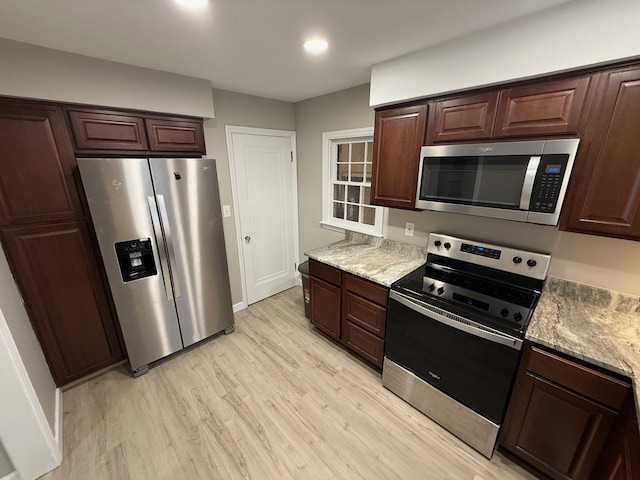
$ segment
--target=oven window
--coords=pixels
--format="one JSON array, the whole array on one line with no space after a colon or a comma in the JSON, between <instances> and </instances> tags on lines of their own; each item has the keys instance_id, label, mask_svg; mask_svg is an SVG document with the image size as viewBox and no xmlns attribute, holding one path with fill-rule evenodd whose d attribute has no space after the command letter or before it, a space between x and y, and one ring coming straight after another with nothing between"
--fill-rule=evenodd
<instances>
[{"instance_id":1,"label":"oven window","mask_svg":"<svg viewBox=\"0 0 640 480\"><path fill-rule=\"evenodd\" d=\"M511 209L518 209L525 177L530 156L473 157L463 157L447 158L427 157L423 159L423 166L420 199L424 200Z\"/></svg>"}]
</instances>

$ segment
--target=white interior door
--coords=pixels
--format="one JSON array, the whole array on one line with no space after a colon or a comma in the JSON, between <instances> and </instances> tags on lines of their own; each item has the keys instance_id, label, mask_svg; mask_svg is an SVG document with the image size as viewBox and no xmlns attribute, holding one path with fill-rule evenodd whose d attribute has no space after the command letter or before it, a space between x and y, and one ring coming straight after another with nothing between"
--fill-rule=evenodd
<instances>
[{"instance_id":1,"label":"white interior door","mask_svg":"<svg viewBox=\"0 0 640 480\"><path fill-rule=\"evenodd\" d=\"M295 158L294 154L295 132L254 129L227 126L227 138L230 162L235 186L235 198L236 222L246 302L251 304L291 287L296 284L297 240L297 200Z\"/></svg>"}]
</instances>

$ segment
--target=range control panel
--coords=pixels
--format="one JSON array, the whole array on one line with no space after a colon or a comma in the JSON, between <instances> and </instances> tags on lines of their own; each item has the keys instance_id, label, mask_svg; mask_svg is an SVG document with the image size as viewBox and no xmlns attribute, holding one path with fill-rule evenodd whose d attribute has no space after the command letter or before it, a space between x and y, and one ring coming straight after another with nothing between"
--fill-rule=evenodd
<instances>
[{"instance_id":1,"label":"range control panel","mask_svg":"<svg viewBox=\"0 0 640 480\"><path fill-rule=\"evenodd\" d=\"M455 237L443 234L431 233L429 239L427 252L484 266L541 280L545 280L551 257L550 255L533 252Z\"/></svg>"}]
</instances>

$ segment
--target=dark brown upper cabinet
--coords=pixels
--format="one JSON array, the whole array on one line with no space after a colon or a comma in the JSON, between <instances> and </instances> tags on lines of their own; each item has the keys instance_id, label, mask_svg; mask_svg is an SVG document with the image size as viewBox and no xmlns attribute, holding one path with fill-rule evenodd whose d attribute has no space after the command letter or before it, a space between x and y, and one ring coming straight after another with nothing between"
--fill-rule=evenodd
<instances>
[{"instance_id":1,"label":"dark brown upper cabinet","mask_svg":"<svg viewBox=\"0 0 640 480\"><path fill-rule=\"evenodd\" d=\"M137 156L141 155L176 154L182 156L193 154L205 154L205 145L202 119L188 118L112 110L67 107L67 113L73 136L76 153L80 155L102 154L113 155L121 155L129 153Z\"/></svg>"},{"instance_id":2,"label":"dark brown upper cabinet","mask_svg":"<svg viewBox=\"0 0 640 480\"><path fill-rule=\"evenodd\" d=\"M202 121L172 120L152 118L154 119L145 119L145 124L150 146L150 150L156 152L191 152L201 154L205 154L205 145Z\"/></svg>"},{"instance_id":3,"label":"dark brown upper cabinet","mask_svg":"<svg viewBox=\"0 0 640 480\"><path fill-rule=\"evenodd\" d=\"M571 231L640 240L640 136L638 132L638 122L640 118L640 68L636 66L604 72L598 87L595 105L591 112L583 141L578 152L570 186L568 202L563 213L561 229Z\"/></svg>"},{"instance_id":4,"label":"dark brown upper cabinet","mask_svg":"<svg viewBox=\"0 0 640 480\"><path fill-rule=\"evenodd\" d=\"M77 152L102 150L123 151L149 151L143 118L139 117L101 111L81 110L68 110L68 114Z\"/></svg>"},{"instance_id":5,"label":"dark brown upper cabinet","mask_svg":"<svg viewBox=\"0 0 640 480\"><path fill-rule=\"evenodd\" d=\"M426 103L380 110L375 111L372 183L372 204L409 209L414 209L417 185L417 175L420 150L424 140L428 108Z\"/></svg>"},{"instance_id":6,"label":"dark brown upper cabinet","mask_svg":"<svg viewBox=\"0 0 640 480\"><path fill-rule=\"evenodd\" d=\"M46 221L68 220L83 214L73 176L73 170L76 163L71 141L61 109L52 105L8 100L0 100L0 225L12 225Z\"/></svg>"},{"instance_id":7,"label":"dark brown upper cabinet","mask_svg":"<svg viewBox=\"0 0 640 480\"><path fill-rule=\"evenodd\" d=\"M123 358L115 324L110 310L105 287L99 272L99 266L86 223L75 221L7 229L2 231L2 239L12 271L20 287L31 322L41 344L55 382L59 386L117 362Z\"/></svg>"},{"instance_id":8,"label":"dark brown upper cabinet","mask_svg":"<svg viewBox=\"0 0 640 480\"><path fill-rule=\"evenodd\" d=\"M483 140L491 138L495 118L498 99L498 92L488 92L479 94L467 95L451 98L445 98L434 102L430 111L426 139L428 144L447 142L478 140Z\"/></svg>"},{"instance_id":9,"label":"dark brown upper cabinet","mask_svg":"<svg viewBox=\"0 0 640 480\"><path fill-rule=\"evenodd\" d=\"M585 100L591 77L587 77L568 79L513 88L501 91L493 134L495 138L506 137L561 134L574 135L578 132Z\"/></svg>"}]
</instances>

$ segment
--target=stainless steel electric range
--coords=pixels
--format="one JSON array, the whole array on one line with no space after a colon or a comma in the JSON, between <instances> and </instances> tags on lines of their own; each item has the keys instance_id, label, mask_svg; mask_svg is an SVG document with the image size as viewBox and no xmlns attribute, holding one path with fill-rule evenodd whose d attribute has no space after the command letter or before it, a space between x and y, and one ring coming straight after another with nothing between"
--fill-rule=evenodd
<instances>
[{"instance_id":1,"label":"stainless steel electric range","mask_svg":"<svg viewBox=\"0 0 640 480\"><path fill-rule=\"evenodd\" d=\"M491 459L514 382L526 329L539 298L550 261L550 256L441 234L431 234L429 238L427 264L391 285L382 380L385 386L487 457Z\"/></svg>"}]
</instances>

